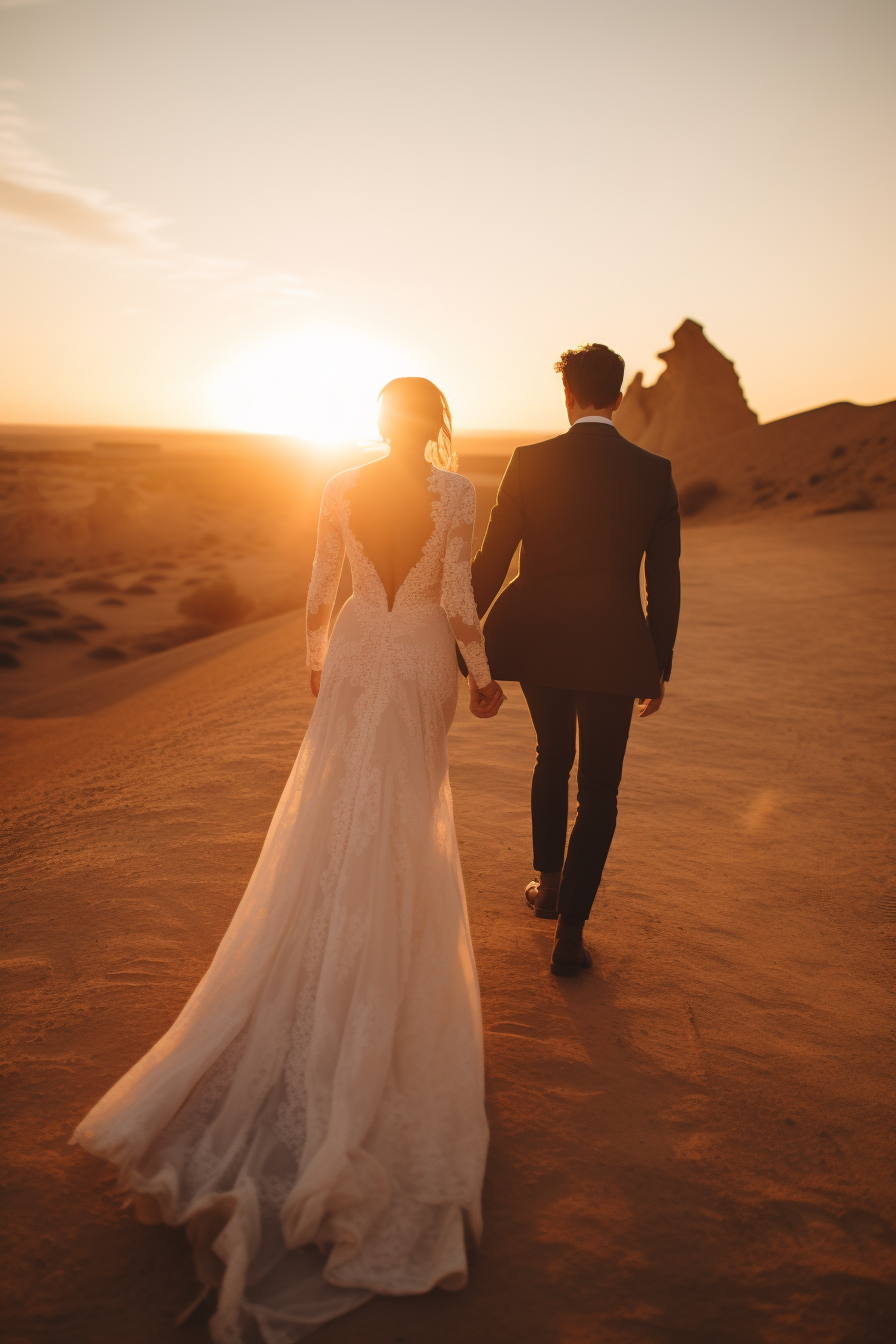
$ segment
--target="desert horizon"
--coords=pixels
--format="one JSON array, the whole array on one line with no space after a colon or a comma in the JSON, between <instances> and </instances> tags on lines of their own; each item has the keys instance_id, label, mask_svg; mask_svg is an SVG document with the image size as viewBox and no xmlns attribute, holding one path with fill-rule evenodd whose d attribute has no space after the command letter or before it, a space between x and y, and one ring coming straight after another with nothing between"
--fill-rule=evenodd
<instances>
[{"instance_id":1,"label":"desert horizon","mask_svg":"<svg viewBox=\"0 0 896 1344\"><path fill-rule=\"evenodd\" d=\"M312 557L321 489L330 475L375 458L382 450L376 443L320 446L275 436L85 427L0 428L0 674L0 706L107 667L303 606ZM841 402L760 424L732 364L690 319L684 320L663 356L667 371L649 388L633 373L614 421L622 434L671 459L686 527L768 516L797 519L892 508L896 503L896 401L865 407ZM482 537L507 461L516 446L541 440L545 431L459 431L453 437L461 472L470 476L477 493L477 540ZM351 591L345 577L340 604Z\"/></svg>"}]
</instances>

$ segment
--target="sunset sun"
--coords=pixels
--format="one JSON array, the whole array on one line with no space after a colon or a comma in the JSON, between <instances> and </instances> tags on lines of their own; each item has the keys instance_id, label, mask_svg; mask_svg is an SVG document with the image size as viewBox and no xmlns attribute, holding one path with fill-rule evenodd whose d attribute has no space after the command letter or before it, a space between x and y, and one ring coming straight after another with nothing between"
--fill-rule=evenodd
<instances>
[{"instance_id":1,"label":"sunset sun","mask_svg":"<svg viewBox=\"0 0 896 1344\"><path fill-rule=\"evenodd\" d=\"M408 372L407 356L369 335L333 326L323 326L284 333L263 339L237 353L217 374L211 388L211 409L222 428L295 436L326 447L350 441L377 438L376 399L381 388L390 379Z\"/></svg>"}]
</instances>

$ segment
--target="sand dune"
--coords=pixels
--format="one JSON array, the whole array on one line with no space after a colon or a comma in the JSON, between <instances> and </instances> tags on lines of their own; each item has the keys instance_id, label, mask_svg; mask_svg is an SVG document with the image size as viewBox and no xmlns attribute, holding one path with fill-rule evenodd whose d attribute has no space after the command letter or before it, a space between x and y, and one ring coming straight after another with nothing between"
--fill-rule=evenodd
<instances>
[{"instance_id":1,"label":"sand dune","mask_svg":"<svg viewBox=\"0 0 896 1344\"><path fill-rule=\"evenodd\" d=\"M78 679L63 681L35 694L15 699L5 709L5 714L13 719L70 718L102 710L208 660L218 658L231 649L262 636L288 622L294 623L295 617L291 612L253 622L158 653L137 662Z\"/></svg>"},{"instance_id":2,"label":"sand dune","mask_svg":"<svg viewBox=\"0 0 896 1344\"><path fill-rule=\"evenodd\" d=\"M707 443L697 441L680 449L673 463L685 514L700 514L702 522L774 512L797 518L896 506L896 402L866 407L841 402L743 430ZM705 495L706 482L717 487Z\"/></svg>"},{"instance_id":3,"label":"sand dune","mask_svg":"<svg viewBox=\"0 0 896 1344\"><path fill-rule=\"evenodd\" d=\"M684 618L669 701L660 716L633 726L619 831L591 932L596 971L568 984L547 976L550 930L526 917L520 892L530 874L526 808L533 735L517 687L497 720L484 725L461 713L452 732L452 781L483 995L492 1145L485 1195L486 1236L465 1293L376 1302L315 1335L321 1344L482 1342L733 1344L889 1344L896 1322L888 1021L892 919L893 578L896 514L868 512L787 524L770 519L694 530L685 535ZM10 1270L6 1338L13 1344L153 1344L205 1336L201 1319L178 1331L172 1321L193 1291L190 1259L180 1232L138 1226L119 1207L109 1171L65 1141L87 1106L165 1029L203 971L241 893L310 714L297 614L207 640L202 661L180 648L101 675L42 702L42 717L2 720L9 841L4 939L7 1202L3 1233Z\"/></svg>"}]
</instances>

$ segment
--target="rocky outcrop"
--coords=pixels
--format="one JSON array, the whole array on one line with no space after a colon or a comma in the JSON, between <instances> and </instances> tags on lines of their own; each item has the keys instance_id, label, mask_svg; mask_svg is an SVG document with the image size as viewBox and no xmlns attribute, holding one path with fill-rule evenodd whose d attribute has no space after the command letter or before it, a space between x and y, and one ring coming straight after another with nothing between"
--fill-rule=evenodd
<instances>
[{"instance_id":1,"label":"rocky outcrop","mask_svg":"<svg viewBox=\"0 0 896 1344\"><path fill-rule=\"evenodd\" d=\"M650 451L675 459L683 451L757 424L758 416L747 404L734 365L705 336L701 325L687 318L673 334L673 347L657 356L668 366L652 386L644 387L642 373L636 373L614 418L615 426L624 437Z\"/></svg>"}]
</instances>

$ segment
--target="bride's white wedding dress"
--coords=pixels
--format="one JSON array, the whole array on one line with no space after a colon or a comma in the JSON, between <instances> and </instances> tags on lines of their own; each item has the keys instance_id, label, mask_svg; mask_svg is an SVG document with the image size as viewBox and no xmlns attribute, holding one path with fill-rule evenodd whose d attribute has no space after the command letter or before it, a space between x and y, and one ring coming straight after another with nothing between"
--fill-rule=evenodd
<instances>
[{"instance_id":1,"label":"bride's white wedding dress","mask_svg":"<svg viewBox=\"0 0 896 1344\"><path fill-rule=\"evenodd\" d=\"M481 1015L447 775L447 734L457 701L456 639L478 684L491 681L471 589L469 563L476 497L468 479L434 468L430 474L433 531L390 608L382 582L351 528L351 493L362 468L335 476L326 487L307 609L309 665L323 670L319 699L252 878L210 967L170 1031L105 1095L79 1126L72 1141L114 1162L142 1218L187 1225L202 1283L218 1285L218 1308L209 1329L218 1344L291 1344L319 1324L378 1294L412 1294L464 1285L467 1272L464 1224L477 1236L488 1133L484 1110ZM344 553L348 553L355 590L326 638Z\"/></svg>"}]
</instances>

